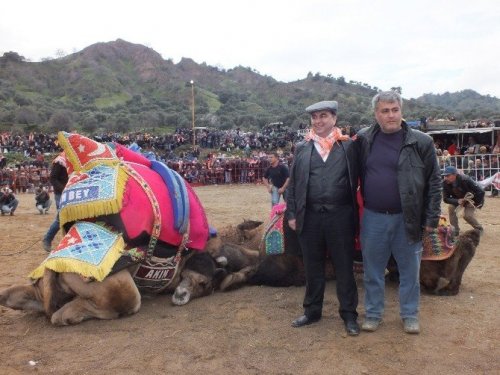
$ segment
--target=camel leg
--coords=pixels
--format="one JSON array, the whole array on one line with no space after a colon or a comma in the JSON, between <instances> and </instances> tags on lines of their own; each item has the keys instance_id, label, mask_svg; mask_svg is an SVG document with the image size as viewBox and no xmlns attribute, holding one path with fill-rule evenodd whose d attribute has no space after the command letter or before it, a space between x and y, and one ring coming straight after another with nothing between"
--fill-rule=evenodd
<instances>
[{"instance_id":1,"label":"camel leg","mask_svg":"<svg viewBox=\"0 0 500 375\"><path fill-rule=\"evenodd\" d=\"M437 285L435 291L436 294L439 294L441 290L448 287L453 277L457 273L460 259L460 254L456 251L451 257L444 261L444 267L440 277L439 277Z\"/></svg>"},{"instance_id":2,"label":"camel leg","mask_svg":"<svg viewBox=\"0 0 500 375\"><path fill-rule=\"evenodd\" d=\"M441 290L445 288L450 284L450 280L446 278L442 277L439 277L436 288L435 287L434 293L438 294L440 290Z\"/></svg>"},{"instance_id":3,"label":"camel leg","mask_svg":"<svg viewBox=\"0 0 500 375\"><path fill-rule=\"evenodd\" d=\"M0 292L0 305L16 310L27 310L39 312L44 312L44 308L41 300L40 295L37 291L36 286L32 285L15 285L4 290Z\"/></svg>"},{"instance_id":4,"label":"camel leg","mask_svg":"<svg viewBox=\"0 0 500 375\"><path fill-rule=\"evenodd\" d=\"M77 324L81 322L92 318L105 319L111 319L118 318L118 314L116 311L102 310L95 307L90 300L83 299L77 296L75 299L65 305L54 313L51 318L51 323L58 326Z\"/></svg>"},{"instance_id":5,"label":"camel leg","mask_svg":"<svg viewBox=\"0 0 500 375\"><path fill-rule=\"evenodd\" d=\"M438 282L443 272L443 266L440 262L424 260L421 262L420 273L420 282L427 292L432 293L436 293Z\"/></svg>"},{"instance_id":6,"label":"camel leg","mask_svg":"<svg viewBox=\"0 0 500 375\"><path fill-rule=\"evenodd\" d=\"M220 285L220 289L223 291L234 289L239 287L247 281L252 275L256 273L258 268L258 264L254 265L248 266L237 272L228 274L223 280Z\"/></svg>"},{"instance_id":7,"label":"camel leg","mask_svg":"<svg viewBox=\"0 0 500 375\"><path fill-rule=\"evenodd\" d=\"M69 289L77 295L72 301L67 303L52 315L51 320L54 325L61 325L76 324L91 318L104 319L114 319L126 315L134 314L139 310L141 303L141 296L130 274L127 270L123 270L99 282L92 282L88 283L81 279L78 275L69 273L63 275L64 287Z\"/></svg>"},{"instance_id":8,"label":"camel leg","mask_svg":"<svg viewBox=\"0 0 500 375\"><path fill-rule=\"evenodd\" d=\"M457 268L456 273L451 279L450 284L448 288L450 292L450 295L454 295L458 294L460 285L461 285L463 275L469 263L471 262L473 255L467 254L463 256L462 256L458 264Z\"/></svg>"},{"instance_id":9,"label":"camel leg","mask_svg":"<svg viewBox=\"0 0 500 375\"><path fill-rule=\"evenodd\" d=\"M94 301L77 297L75 299L65 305L54 313L51 318L51 323L57 326L73 325L93 318L105 320L115 319L125 315L131 315L137 312L140 307L140 303L133 309L124 312L108 308L108 306L101 306L101 307L94 305Z\"/></svg>"}]
</instances>

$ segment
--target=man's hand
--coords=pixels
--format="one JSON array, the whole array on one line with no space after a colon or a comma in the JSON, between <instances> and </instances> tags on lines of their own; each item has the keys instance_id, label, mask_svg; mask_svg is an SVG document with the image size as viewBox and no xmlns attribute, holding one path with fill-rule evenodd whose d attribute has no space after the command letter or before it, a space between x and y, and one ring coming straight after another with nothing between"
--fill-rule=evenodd
<instances>
[{"instance_id":1,"label":"man's hand","mask_svg":"<svg viewBox=\"0 0 500 375\"><path fill-rule=\"evenodd\" d=\"M296 231L296 219L290 219L288 222L289 226L292 230Z\"/></svg>"}]
</instances>

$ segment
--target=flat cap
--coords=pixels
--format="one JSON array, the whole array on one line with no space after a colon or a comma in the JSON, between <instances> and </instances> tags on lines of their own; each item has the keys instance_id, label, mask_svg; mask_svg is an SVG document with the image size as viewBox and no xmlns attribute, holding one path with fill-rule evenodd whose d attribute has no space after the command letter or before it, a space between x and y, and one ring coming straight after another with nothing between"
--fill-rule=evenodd
<instances>
[{"instance_id":1,"label":"flat cap","mask_svg":"<svg viewBox=\"0 0 500 375\"><path fill-rule=\"evenodd\" d=\"M337 101L322 101L316 103L309 106L305 109L306 112L311 113L319 111L326 110L336 113L337 113L338 105Z\"/></svg>"}]
</instances>

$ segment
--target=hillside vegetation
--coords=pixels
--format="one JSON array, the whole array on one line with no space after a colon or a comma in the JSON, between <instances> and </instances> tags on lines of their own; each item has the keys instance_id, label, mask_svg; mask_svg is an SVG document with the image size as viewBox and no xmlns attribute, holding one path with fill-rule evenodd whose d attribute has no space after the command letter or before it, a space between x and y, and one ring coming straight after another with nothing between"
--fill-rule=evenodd
<instances>
[{"instance_id":1,"label":"hillside vegetation","mask_svg":"<svg viewBox=\"0 0 500 375\"><path fill-rule=\"evenodd\" d=\"M369 102L378 89L365 83L347 81L345 77L310 72L306 78L293 82L285 83L260 74L251 68L239 66L228 70L221 69L185 58L175 65L150 48L118 39L113 42L94 44L76 53L59 58L40 62L28 62L16 52L9 52L0 57L0 127L4 130L40 131L77 130L89 133L108 131L124 132L135 131L171 131L178 127L192 127L192 87L189 81L194 80L195 114L195 125L224 129L235 128L257 130L272 122L282 122L293 129L309 121L303 109L315 101L329 99L339 101L339 123L352 125L369 124L373 120ZM478 118L500 118L500 99L488 96L482 96L470 89L461 92L439 95L427 94L419 98L405 101L404 112L407 119L453 116L462 121Z\"/></svg>"}]
</instances>

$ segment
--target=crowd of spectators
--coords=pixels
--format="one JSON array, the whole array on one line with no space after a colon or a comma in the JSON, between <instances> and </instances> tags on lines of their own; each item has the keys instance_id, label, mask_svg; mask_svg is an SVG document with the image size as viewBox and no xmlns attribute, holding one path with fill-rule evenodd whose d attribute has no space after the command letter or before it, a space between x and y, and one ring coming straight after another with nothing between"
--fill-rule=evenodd
<instances>
[{"instance_id":1,"label":"crowd of spectators","mask_svg":"<svg viewBox=\"0 0 500 375\"><path fill-rule=\"evenodd\" d=\"M278 123L271 127L266 127L258 132L250 132L239 130L197 129L194 148L191 129L176 129L173 134L157 135L146 132L138 132L126 134L104 133L93 136L95 140L102 142L115 142L126 145L134 143L145 153L165 162L192 184L256 183L262 181L263 173L269 165L268 155L272 152L278 151L284 164L290 166L295 143L301 140L305 133L287 128ZM0 186L10 186L14 192L19 193L30 191L41 185L48 185L49 170L52 159L59 151L56 140L57 136L41 133L19 134L1 133L0 138ZM453 165L479 180L486 178L498 171L500 148L499 142L493 146L477 143L472 135L466 144L459 147L451 140L436 141L436 149L440 164L443 169L447 165ZM8 166L4 154L13 152L22 153L27 161ZM351 135L355 133L353 129L346 128L342 131Z\"/></svg>"},{"instance_id":2,"label":"crowd of spectators","mask_svg":"<svg viewBox=\"0 0 500 375\"><path fill-rule=\"evenodd\" d=\"M179 146L195 144L197 149L206 149L217 150L228 153L238 150L245 152L249 156L252 151L258 151L262 150L269 151L280 149L288 149L296 142L301 139L297 132L277 125L276 127L269 127L257 132L246 132L239 129L231 130L222 130L205 128L196 130L196 139L193 143L192 130L183 128L176 129L174 133L163 135L154 135L146 132L125 134L127 135L111 133L95 135L94 139L103 142L108 142L112 141L124 144L129 144L134 142L144 150L152 151L163 160L175 159L179 156L174 152Z\"/></svg>"},{"instance_id":3,"label":"crowd of spectators","mask_svg":"<svg viewBox=\"0 0 500 375\"><path fill-rule=\"evenodd\" d=\"M139 132L127 134L105 133L92 136L96 140L102 142L116 142L127 146L135 142L142 152L164 162L190 182L196 184L261 183L264 171L269 165L268 154L277 150L286 164L290 163L294 144L302 138L297 132L279 126L266 128L259 132L244 132L239 129L233 130L197 129L194 148L191 129L177 129L173 134L157 135L145 132ZM38 186L48 186L49 167L52 159L60 150L57 145L56 136L38 133L24 134L3 133L0 137L0 186L8 186L16 193L33 192ZM27 160L8 165L5 155L9 153L21 153Z\"/></svg>"},{"instance_id":4,"label":"crowd of spectators","mask_svg":"<svg viewBox=\"0 0 500 375\"><path fill-rule=\"evenodd\" d=\"M481 181L490 177L500 171L500 135L496 144L492 146L485 144L481 144L477 142L474 136L469 136L466 143L459 147L455 144L454 140L444 141L436 141L435 146L440 166L443 171L446 166L454 166L476 181Z\"/></svg>"}]
</instances>

